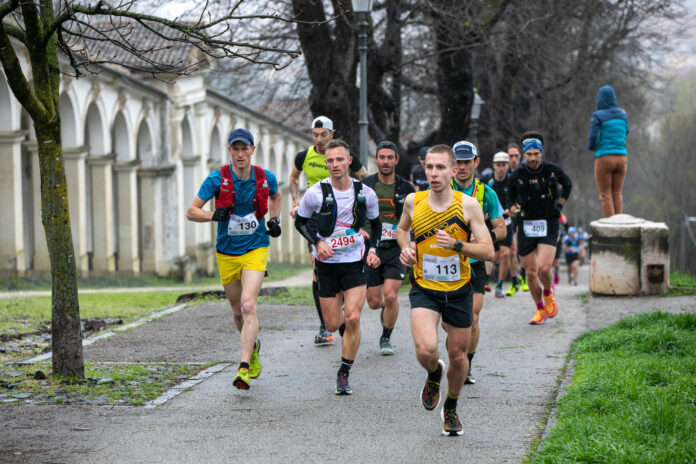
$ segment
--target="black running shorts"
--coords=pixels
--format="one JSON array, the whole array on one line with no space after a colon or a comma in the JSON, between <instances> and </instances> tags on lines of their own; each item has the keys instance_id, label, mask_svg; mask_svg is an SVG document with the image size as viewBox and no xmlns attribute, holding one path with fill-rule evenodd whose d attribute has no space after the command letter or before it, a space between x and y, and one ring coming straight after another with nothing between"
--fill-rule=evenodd
<instances>
[{"instance_id":1,"label":"black running shorts","mask_svg":"<svg viewBox=\"0 0 696 464\"><path fill-rule=\"evenodd\" d=\"M485 262L481 261L477 261L473 263L470 263L471 273L471 279L470 279L473 290L474 293L478 293L482 294L485 293L485 286L488 281L488 276L486 272L485 266Z\"/></svg>"},{"instance_id":2,"label":"black running shorts","mask_svg":"<svg viewBox=\"0 0 696 464\"><path fill-rule=\"evenodd\" d=\"M512 223L506 227L507 231L506 237L499 241L494 242L494 246L495 252L499 250L501 246L511 247L514 231L514 227Z\"/></svg>"},{"instance_id":3,"label":"black running shorts","mask_svg":"<svg viewBox=\"0 0 696 464\"><path fill-rule=\"evenodd\" d=\"M382 285L385 279L390 279L403 280L406 274L406 267L400 263L400 257L401 249L398 245L387 249L383 248L378 249L378 256L380 259L380 267L373 269L365 264L365 268L367 287L373 287Z\"/></svg>"},{"instance_id":4,"label":"black running shorts","mask_svg":"<svg viewBox=\"0 0 696 464\"><path fill-rule=\"evenodd\" d=\"M409 293L409 296L411 308L426 308L440 313L443 321L455 327L462 328L467 328L471 327L473 320L473 297L472 288L470 284L465 285L461 288L454 291L446 292L441 292L425 289L414 283Z\"/></svg>"},{"instance_id":5,"label":"black running shorts","mask_svg":"<svg viewBox=\"0 0 696 464\"><path fill-rule=\"evenodd\" d=\"M568 265L572 264L574 261L579 260L579 254L575 253L566 253L565 256L565 260Z\"/></svg>"},{"instance_id":6,"label":"black running shorts","mask_svg":"<svg viewBox=\"0 0 696 464\"><path fill-rule=\"evenodd\" d=\"M519 256L525 256L535 251L539 244L545 244L556 247L557 243L559 224L558 219L556 218L547 219L547 232L545 237L528 237L525 235L523 223L524 221L521 217L518 224L517 237L518 241L517 246Z\"/></svg>"},{"instance_id":7,"label":"black running shorts","mask_svg":"<svg viewBox=\"0 0 696 464\"><path fill-rule=\"evenodd\" d=\"M347 263L324 263L316 260L315 273L317 278L319 291L319 296L325 298L333 298L341 291L345 291L366 284L366 278L363 267L363 261L359 261Z\"/></svg>"}]
</instances>

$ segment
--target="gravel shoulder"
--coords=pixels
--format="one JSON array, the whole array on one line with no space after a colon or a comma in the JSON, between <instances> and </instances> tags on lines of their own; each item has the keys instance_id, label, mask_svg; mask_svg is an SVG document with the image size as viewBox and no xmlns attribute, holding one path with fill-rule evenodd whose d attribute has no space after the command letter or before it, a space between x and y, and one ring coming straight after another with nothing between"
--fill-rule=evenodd
<instances>
[{"instance_id":1,"label":"gravel shoulder","mask_svg":"<svg viewBox=\"0 0 696 464\"><path fill-rule=\"evenodd\" d=\"M88 361L232 362L232 366L155 409L75 406L9 406L0 408L0 462L233 462L412 462L461 458L483 463L521 462L533 441L540 434L572 341L583 332L604 327L627 315L658 310L673 312L696 312L696 297L586 298L588 267L583 267L580 287L558 286L559 315L542 326L528 326L534 308L527 292L500 301L487 294L481 319L482 338L473 364L477 385L464 387L458 408L466 431L463 438L440 437L439 409L430 413L420 406L419 393L425 375L416 361L410 331L408 295L400 294L401 312L392 340L397 354L385 358L378 354L379 314L364 307L362 322L362 344L350 379L355 394L338 398L333 392L340 355L339 345L315 347L312 342L317 325L314 307L260 306L259 315L261 329L263 373L247 393L231 386L238 360L239 336L233 329L231 313L226 302L201 304L84 348Z\"/></svg>"}]
</instances>

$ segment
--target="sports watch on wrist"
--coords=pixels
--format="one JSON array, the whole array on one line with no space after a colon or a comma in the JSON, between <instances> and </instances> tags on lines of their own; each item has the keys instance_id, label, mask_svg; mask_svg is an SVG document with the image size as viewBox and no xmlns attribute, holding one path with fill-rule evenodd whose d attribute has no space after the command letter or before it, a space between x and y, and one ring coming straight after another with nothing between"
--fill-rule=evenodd
<instances>
[{"instance_id":1,"label":"sports watch on wrist","mask_svg":"<svg viewBox=\"0 0 696 464\"><path fill-rule=\"evenodd\" d=\"M455 252L459 252L461 251L463 247L463 243L462 241L457 239L454 244L452 248Z\"/></svg>"}]
</instances>

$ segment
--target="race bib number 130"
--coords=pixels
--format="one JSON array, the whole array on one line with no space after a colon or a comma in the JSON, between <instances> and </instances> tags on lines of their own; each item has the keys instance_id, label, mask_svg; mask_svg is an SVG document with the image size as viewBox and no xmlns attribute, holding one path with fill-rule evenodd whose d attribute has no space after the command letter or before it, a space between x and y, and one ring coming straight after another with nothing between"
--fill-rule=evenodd
<instances>
[{"instance_id":1,"label":"race bib number 130","mask_svg":"<svg viewBox=\"0 0 696 464\"><path fill-rule=\"evenodd\" d=\"M228 235L233 236L237 236L252 235L258 227L258 221L254 213L243 216L231 215L228 224Z\"/></svg>"},{"instance_id":2,"label":"race bib number 130","mask_svg":"<svg viewBox=\"0 0 696 464\"><path fill-rule=\"evenodd\" d=\"M457 255L446 257L442 257L424 254L423 257L423 278L426 280L447 282L451 282L460 280L460 261Z\"/></svg>"}]
</instances>

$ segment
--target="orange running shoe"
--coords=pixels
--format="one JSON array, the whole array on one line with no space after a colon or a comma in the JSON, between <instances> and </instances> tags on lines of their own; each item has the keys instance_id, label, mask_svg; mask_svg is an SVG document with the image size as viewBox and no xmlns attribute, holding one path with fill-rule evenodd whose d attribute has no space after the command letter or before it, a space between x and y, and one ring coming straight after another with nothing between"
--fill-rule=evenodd
<instances>
[{"instance_id":1,"label":"orange running shoe","mask_svg":"<svg viewBox=\"0 0 696 464\"><path fill-rule=\"evenodd\" d=\"M558 312L558 305L555 299L553 290L548 296L544 296L544 300L546 311L546 315L548 318L552 318L556 316Z\"/></svg>"},{"instance_id":2,"label":"orange running shoe","mask_svg":"<svg viewBox=\"0 0 696 464\"><path fill-rule=\"evenodd\" d=\"M542 325L545 321L547 317L546 313L547 314L545 309L537 309L534 316L529 322L530 325Z\"/></svg>"}]
</instances>

